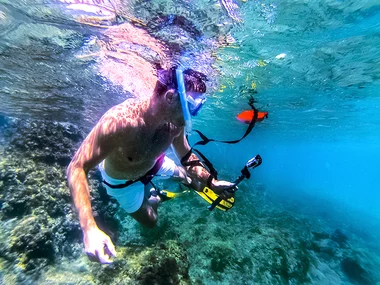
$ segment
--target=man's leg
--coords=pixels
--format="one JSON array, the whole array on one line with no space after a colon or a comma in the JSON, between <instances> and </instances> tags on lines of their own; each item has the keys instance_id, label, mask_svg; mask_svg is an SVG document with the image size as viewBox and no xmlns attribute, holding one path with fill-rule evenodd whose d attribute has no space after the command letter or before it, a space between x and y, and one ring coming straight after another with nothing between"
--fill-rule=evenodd
<instances>
[{"instance_id":1,"label":"man's leg","mask_svg":"<svg viewBox=\"0 0 380 285\"><path fill-rule=\"evenodd\" d=\"M149 199L145 196L142 204L140 208L135 212L130 214L134 219L144 226L148 228L152 228L156 225L158 218L158 212L157 210L160 199L158 196L150 196ZM148 188L152 188L147 185L145 187L145 194L147 189Z\"/></svg>"},{"instance_id":2,"label":"man's leg","mask_svg":"<svg viewBox=\"0 0 380 285\"><path fill-rule=\"evenodd\" d=\"M160 198L158 197L150 197L150 187L146 186L139 182L137 182L127 187L122 189L114 189L108 186L109 185L104 185L107 191L107 194L111 196L116 199L121 207L137 221L143 225L149 228L154 227L157 222L157 209ZM104 171L103 164L99 164L99 169L103 178L111 184L116 185L123 183L125 183L125 180L120 180L114 179L108 176Z\"/></svg>"},{"instance_id":3,"label":"man's leg","mask_svg":"<svg viewBox=\"0 0 380 285\"><path fill-rule=\"evenodd\" d=\"M145 196L141 206L137 211L130 214L133 218L145 227L152 228L156 225L158 217L158 213L157 211L158 205L161 201L160 195L154 196L150 196L150 191L151 187L150 184L147 184L144 189ZM191 181L186 175L185 169L181 166L176 165L174 161L169 158L165 156L164 161L161 167L157 173L158 177L162 179L175 178L190 183Z\"/></svg>"}]
</instances>

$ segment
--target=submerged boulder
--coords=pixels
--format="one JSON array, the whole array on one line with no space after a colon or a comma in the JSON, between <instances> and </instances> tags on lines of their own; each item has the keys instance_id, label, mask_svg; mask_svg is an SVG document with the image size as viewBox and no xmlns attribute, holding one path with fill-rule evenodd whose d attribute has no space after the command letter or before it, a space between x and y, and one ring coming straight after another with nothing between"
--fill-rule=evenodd
<instances>
[{"instance_id":1,"label":"submerged boulder","mask_svg":"<svg viewBox=\"0 0 380 285\"><path fill-rule=\"evenodd\" d=\"M352 283L356 284L367 285L374 284L374 282L367 271L363 267L358 260L351 258L344 258L341 262L341 268L343 272L348 278Z\"/></svg>"},{"instance_id":2,"label":"submerged boulder","mask_svg":"<svg viewBox=\"0 0 380 285\"><path fill-rule=\"evenodd\" d=\"M339 229L336 229L334 233L331 235L331 239L339 244L339 246L344 247L346 246L348 241L348 237Z\"/></svg>"},{"instance_id":3,"label":"submerged boulder","mask_svg":"<svg viewBox=\"0 0 380 285\"><path fill-rule=\"evenodd\" d=\"M14 275L21 285L30 280L34 285L46 269L56 266L62 258L69 259L75 259L83 253L82 234L77 217L72 204L72 200L66 180L65 169L83 137L82 133L75 126L56 122L25 120L4 117L0 126L0 138L2 142L0 149L0 199L1 203L0 212L0 263L6 274ZM88 176L89 183L91 188L92 204L96 220L106 228L108 233L115 232L118 224L113 217L117 204L109 199L100 183L98 174L96 170L90 172Z\"/></svg>"},{"instance_id":4,"label":"submerged boulder","mask_svg":"<svg viewBox=\"0 0 380 285\"><path fill-rule=\"evenodd\" d=\"M64 166L69 163L78 143L84 138L84 133L73 125L48 121L40 121L24 120L12 118L8 120L8 125L4 131L4 135L10 140L7 149L8 152L13 152L33 159L33 160L51 164L56 163L62 166Z\"/></svg>"},{"instance_id":5,"label":"submerged boulder","mask_svg":"<svg viewBox=\"0 0 380 285\"><path fill-rule=\"evenodd\" d=\"M182 244L175 240L168 240L149 247L144 246L118 247L118 257L116 262L111 266L106 267L98 264L95 265L92 272L98 284L144 284L148 285L175 284L191 284L189 273L190 264L188 258L186 248Z\"/></svg>"},{"instance_id":6,"label":"submerged boulder","mask_svg":"<svg viewBox=\"0 0 380 285\"><path fill-rule=\"evenodd\" d=\"M26 263L32 259L43 259L49 262L53 262L55 254L53 244L53 235L50 229L46 227L46 223L43 219L32 216L23 220L16 226L12 232L11 237L12 237L11 241L10 250L13 252L18 252L23 253L23 262ZM31 268L26 267L27 270Z\"/></svg>"}]
</instances>

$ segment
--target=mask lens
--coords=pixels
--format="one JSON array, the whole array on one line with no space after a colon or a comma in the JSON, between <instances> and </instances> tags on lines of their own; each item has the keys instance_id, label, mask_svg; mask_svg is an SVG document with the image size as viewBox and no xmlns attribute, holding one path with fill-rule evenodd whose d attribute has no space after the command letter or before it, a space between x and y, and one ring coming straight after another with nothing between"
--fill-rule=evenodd
<instances>
[{"instance_id":1,"label":"mask lens","mask_svg":"<svg viewBox=\"0 0 380 285\"><path fill-rule=\"evenodd\" d=\"M200 96L195 99L191 98L191 100L188 100L188 105L190 113L192 116L196 116L204 104L206 100L207 99L203 96Z\"/></svg>"}]
</instances>

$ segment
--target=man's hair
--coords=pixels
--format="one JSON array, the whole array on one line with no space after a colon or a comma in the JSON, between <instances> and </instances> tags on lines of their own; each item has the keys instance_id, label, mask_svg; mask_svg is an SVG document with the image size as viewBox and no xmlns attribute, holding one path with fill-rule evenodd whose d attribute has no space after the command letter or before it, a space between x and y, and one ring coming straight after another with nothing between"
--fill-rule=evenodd
<instances>
[{"instance_id":1,"label":"man's hair","mask_svg":"<svg viewBox=\"0 0 380 285\"><path fill-rule=\"evenodd\" d=\"M176 67L173 67L167 70L162 69L157 71L157 75L158 79L155 88L154 93L157 95L161 95L165 92L170 89L176 89L178 88L176 76ZM206 86L205 81L207 81L207 76L200 72L191 69L187 69L183 71L183 72L186 91L190 91L194 92L205 93L206 91Z\"/></svg>"}]
</instances>

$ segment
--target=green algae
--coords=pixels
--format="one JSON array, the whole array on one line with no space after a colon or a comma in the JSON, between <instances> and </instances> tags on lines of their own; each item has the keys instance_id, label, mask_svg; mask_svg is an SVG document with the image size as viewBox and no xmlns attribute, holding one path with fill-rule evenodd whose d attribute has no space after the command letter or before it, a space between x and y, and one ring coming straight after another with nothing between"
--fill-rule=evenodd
<instances>
[{"instance_id":1,"label":"green algae","mask_svg":"<svg viewBox=\"0 0 380 285\"><path fill-rule=\"evenodd\" d=\"M94 265L93 273L97 284L190 284L188 270L190 265L187 259L186 250L177 241L169 240L152 247L118 247L118 257L113 266L108 266Z\"/></svg>"}]
</instances>

